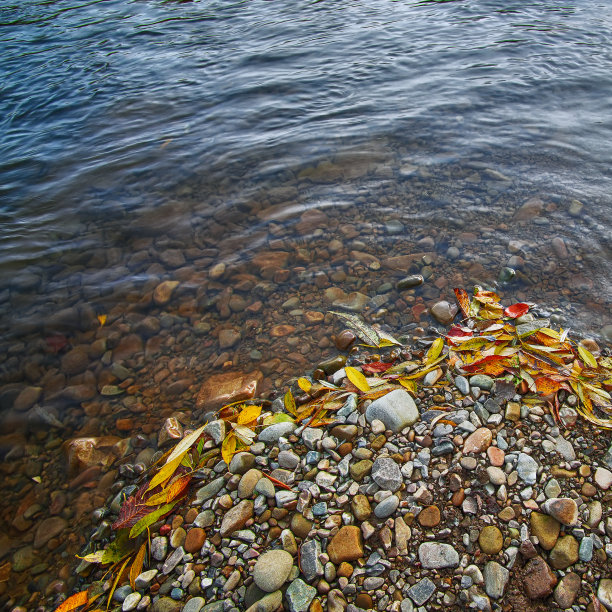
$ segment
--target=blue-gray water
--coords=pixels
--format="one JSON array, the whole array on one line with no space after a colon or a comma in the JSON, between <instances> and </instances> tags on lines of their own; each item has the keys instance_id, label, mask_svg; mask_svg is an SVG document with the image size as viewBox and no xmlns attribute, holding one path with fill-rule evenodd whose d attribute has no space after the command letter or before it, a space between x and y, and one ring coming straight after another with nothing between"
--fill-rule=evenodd
<instances>
[{"instance_id":1,"label":"blue-gray water","mask_svg":"<svg viewBox=\"0 0 612 612\"><path fill-rule=\"evenodd\" d=\"M603 1L309 2L282 0L271 2L25 1L0 3L0 393L2 453L16 460L37 447L49 465L63 465L54 453L56 436L138 433L117 429L115 421L146 405L152 444L162 418L176 408L190 415L198 385L208 373L224 368L262 369L273 385L302 372L334 350L329 339L333 321L312 325L306 311L326 312L339 292L360 293L347 302L367 318L401 329L413 323L432 324L419 307L452 296L452 287L479 283L498 288L506 304L516 298L539 303L544 314L557 314L556 322L584 334L612 336L610 225L612 206L612 4ZM98 395L104 385L121 383L126 377L126 367L132 402ZM424 287L401 293L394 284L411 271L426 275ZM167 304L152 301L153 290L164 280L179 282ZM25 386L43 389L36 405L14 403ZM175 380L190 382L181 396L163 396ZM219 328L238 333L239 341L219 344ZM7 487L22 498L22 483L16 476ZM274 325L290 325L293 329L282 336Z\"/></svg>"}]
</instances>

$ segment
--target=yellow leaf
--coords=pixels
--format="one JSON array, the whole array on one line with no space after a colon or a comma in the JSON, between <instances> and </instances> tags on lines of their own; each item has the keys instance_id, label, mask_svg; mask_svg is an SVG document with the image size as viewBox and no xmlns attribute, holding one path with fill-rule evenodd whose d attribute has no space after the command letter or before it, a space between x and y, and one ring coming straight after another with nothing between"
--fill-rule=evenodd
<instances>
[{"instance_id":1,"label":"yellow leaf","mask_svg":"<svg viewBox=\"0 0 612 612\"><path fill-rule=\"evenodd\" d=\"M78 558L90 563L101 563L104 555L105 550L101 550L94 553L89 554L83 557L76 555L77 557Z\"/></svg>"},{"instance_id":2,"label":"yellow leaf","mask_svg":"<svg viewBox=\"0 0 612 612\"><path fill-rule=\"evenodd\" d=\"M107 316L106 314L102 314L97 316L99 322L101 327L104 326L107 320Z\"/></svg>"},{"instance_id":3,"label":"yellow leaf","mask_svg":"<svg viewBox=\"0 0 612 612\"><path fill-rule=\"evenodd\" d=\"M230 433L224 440L222 444L222 457L225 462L229 465L233 456L236 451L237 439L233 432Z\"/></svg>"},{"instance_id":4,"label":"yellow leaf","mask_svg":"<svg viewBox=\"0 0 612 612\"><path fill-rule=\"evenodd\" d=\"M345 369L346 374L350 382L361 391L364 393L370 392L370 387L364 375L359 371L352 367L348 366Z\"/></svg>"},{"instance_id":5,"label":"yellow leaf","mask_svg":"<svg viewBox=\"0 0 612 612\"><path fill-rule=\"evenodd\" d=\"M82 591L66 599L54 612L69 612L81 606L86 604L88 601L88 591Z\"/></svg>"},{"instance_id":6,"label":"yellow leaf","mask_svg":"<svg viewBox=\"0 0 612 612\"><path fill-rule=\"evenodd\" d=\"M312 383L307 379L302 377L298 379L297 383L301 390L308 394L312 387Z\"/></svg>"},{"instance_id":7,"label":"yellow leaf","mask_svg":"<svg viewBox=\"0 0 612 612\"><path fill-rule=\"evenodd\" d=\"M242 442L247 445L251 445L256 434L253 430L243 425L234 424L232 423L231 425L238 440Z\"/></svg>"},{"instance_id":8,"label":"yellow leaf","mask_svg":"<svg viewBox=\"0 0 612 612\"><path fill-rule=\"evenodd\" d=\"M134 560L130 569L129 576L130 585L134 591L136 590L135 579L142 571L144 561L144 557L146 552L146 544L143 543L140 548Z\"/></svg>"},{"instance_id":9,"label":"yellow leaf","mask_svg":"<svg viewBox=\"0 0 612 612\"><path fill-rule=\"evenodd\" d=\"M237 423L239 425L246 425L258 419L262 411L262 407L254 405L252 406L247 406L242 410L238 416Z\"/></svg>"},{"instance_id":10,"label":"yellow leaf","mask_svg":"<svg viewBox=\"0 0 612 612\"><path fill-rule=\"evenodd\" d=\"M295 401L292 393L290 389L286 393L284 397L284 405L286 410L293 416L297 416L297 411Z\"/></svg>"},{"instance_id":11,"label":"yellow leaf","mask_svg":"<svg viewBox=\"0 0 612 612\"><path fill-rule=\"evenodd\" d=\"M586 365L594 369L598 369L598 365L596 359L586 348L581 345L578 345L578 352L581 358Z\"/></svg>"},{"instance_id":12,"label":"yellow leaf","mask_svg":"<svg viewBox=\"0 0 612 612\"><path fill-rule=\"evenodd\" d=\"M204 425L199 428L183 438L176 446L173 451L167 459L167 463L175 459L178 455L182 455L196 442L203 432L206 425Z\"/></svg>"},{"instance_id":13,"label":"yellow leaf","mask_svg":"<svg viewBox=\"0 0 612 612\"><path fill-rule=\"evenodd\" d=\"M415 380L405 379L406 378L402 378L398 379L398 381L401 385L407 389L411 394L416 395L417 391L417 385Z\"/></svg>"},{"instance_id":14,"label":"yellow leaf","mask_svg":"<svg viewBox=\"0 0 612 612\"><path fill-rule=\"evenodd\" d=\"M444 342L442 338L437 338L432 344L427 353L427 363L430 363L436 360L440 355L444 346Z\"/></svg>"},{"instance_id":15,"label":"yellow leaf","mask_svg":"<svg viewBox=\"0 0 612 612\"><path fill-rule=\"evenodd\" d=\"M183 453L177 456L172 460L167 462L153 478L150 483L146 491L150 491L158 485L165 483L174 473L181 463L184 456L188 451L187 448Z\"/></svg>"},{"instance_id":16,"label":"yellow leaf","mask_svg":"<svg viewBox=\"0 0 612 612\"><path fill-rule=\"evenodd\" d=\"M108 610L114 593L125 568L131 557L127 557L123 563L116 577L110 590L107 602L107 610Z\"/></svg>"}]
</instances>

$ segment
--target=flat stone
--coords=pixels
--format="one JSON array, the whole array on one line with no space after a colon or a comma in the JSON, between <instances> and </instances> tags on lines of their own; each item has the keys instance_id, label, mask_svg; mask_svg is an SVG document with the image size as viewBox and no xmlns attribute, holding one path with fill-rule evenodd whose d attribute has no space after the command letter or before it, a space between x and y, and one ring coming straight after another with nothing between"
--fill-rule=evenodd
<instances>
[{"instance_id":1,"label":"flat stone","mask_svg":"<svg viewBox=\"0 0 612 612\"><path fill-rule=\"evenodd\" d=\"M377 518L386 518L392 515L396 510L399 505L399 498L395 495L391 495L378 503L374 510L374 513Z\"/></svg>"},{"instance_id":2,"label":"flat stone","mask_svg":"<svg viewBox=\"0 0 612 612\"><path fill-rule=\"evenodd\" d=\"M573 445L566 439L561 436L555 439L555 448L556 452L560 454L564 459L568 461L572 461L576 458L576 454Z\"/></svg>"},{"instance_id":3,"label":"flat stone","mask_svg":"<svg viewBox=\"0 0 612 612\"><path fill-rule=\"evenodd\" d=\"M507 477L505 472L501 468L494 466L490 466L486 468L487 475L491 484L498 486L506 483Z\"/></svg>"},{"instance_id":4,"label":"flat stone","mask_svg":"<svg viewBox=\"0 0 612 612\"><path fill-rule=\"evenodd\" d=\"M551 550L556 543L559 535L561 524L554 517L536 512L532 512L530 516L530 524L532 533L537 537L541 547L546 550Z\"/></svg>"},{"instance_id":5,"label":"flat stone","mask_svg":"<svg viewBox=\"0 0 612 612\"><path fill-rule=\"evenodd\" d=\"M258 436L258 440L267 444L277 442L279 438L289 436L297 427L296 423L289 422L282 422L280 423L274 424L267 427L260 432Z\"/></svg>"},{"instance_id":6,"label":"flat stone","mask_svg":"<svg viewBox=\"0 0 612 612\"><path fill-rule=\"evenodd\" d=\"M142 597L140 593L136 592L132 592L126 596L127 597L123 600L122 607L122 612L129 612L135 609L140 601Z\"/></svg>"},{"instance_id":7,"label":"flat stone","mask_svg":"<svg viewBox=\"0 0 612 612\"><path fill-rule=\"evenodd\" d=\"M373 479L380 488L384 490L389 490L393 492L397 491L401 486L403 479L398 464L392 459L388 457L380 457L374 461L372 468L371 475Z\"/></svg>"},{"instance_id":8,"label":"flat stone","mask_svg":"<svg viewBox=\"0 0 612 612\"><path fill-rule=\"evenodd\" d=\"M249 373L227 372L213 375L207 379L201 387L196 400L196 408L201 409L208 410L221 407L222 405L253 398L256 394L263 379L263 373L257 370Z\"/></svg>"},{"instance_id":9,"label":"flat stone","mask_svg":"<svg viewBox=\"0 0 612 612\"><path fill-rule=\"evenodd\" d=\"M258 559L253 570L253 579L256 585L262 590L269 593L276 591L283 585L289 576L293 565L293 558L289 553L283 550L271 550L261 555Z\"/></svg>"},{"instance_id":10,"label":"flat stone","mask_svg":"<svg viewBox=\"0 0 612 612\"><path fill-rule=\"evenodd\" d=\"M351 505L351 509L355 518L359 521L365 521L371 516L372 510L368 499L365 495L359 494L352 498Z\"/></svg>"},{"instance_id":11,"label":"flat stone","mask_svg":"<svg viewBox=\"0 0 612 612\"><path fill-rule=\"evenodd\" d=\"M280 590L266 595L247 608L247 612L274 612L279 609L282 603L283 594Z\"/></svg>"},{"instance_id":12,"label":"flat stone","mask_svg":"<svg viewBox=\"0 0 612 612\"><path fill-rule=\"evenodd\" d=\"M602 578L599 583L597 593L597 597L607 610L612 610L612 579Z\"/></svg>"},{"instance_id":13,"label":"flat stone","mask_svg":"<svg viewBox=\"0 0 612 612\"><path fill-rule=\"evenodd\" d=\"M497 467L501 467L504 465L505 453L503 450L496 446L490 446L487 450L487 455L492 466Z\"/></svg>"},{"instance_id":14,"label":"flat stone","mask_svg":"<svg viewBox=\"0 0 612 612\"><path fill-rule=\"evenodd\" d=\"M433 581L426 577L425 577L408 589L408 595L416 605L421 606L431 598L436 591L436 587Z\"/></svg>"},{"instance_id":15,"label":"flat stone","mask_svg":"<svg viewBox=\"0 0 612 612\"><path fill-rule=\"evenodd\" d=\"M243 500L228 511L223 518L219 532L222 538L245 526L246 522L253 516L254 508L254 503L250 500Z\"/></svg>"},{"instance_id":16,"label":"flat stone","mask_svg":"<svg viewBox=\"0 0 612 612\"><path fill-rule=\"evenodd\" d=\"M420 525L424 527L429 528L433 527L439 524L441 519L441 515L438 506L432 505L423 509L419 514L417 518Z\"/></svg>"},{"instance_id":17,"label":"flat stone","mask_svg":"<svg viewBox=\"0 0 612 612\"><path fill-rule=\"evenodd\" d=\"M454 382L456 387L463 395L467 396L470 391L470 386L468 381L465 377L461 376L456 376Z\"/></svg>"},{"instance_id":18,"label":"flat stone","mask_svg":"<svg viewBox=\"0 0 612 612\"><path fill-rule=\"evenodd\" d=\"M557 577L542 557L538 556L530 560L525 567L523 580L527 596L531 599L541 599L547 597L552 593L553 589L557 583Z\"/></svg>"},{"instance_id":19,"label":"flat stone","mask_svg":"<svg viewBox=\"0 0 612 612\"><path fill-rule=\"evenodd\" d=\"M37 549L42 548L48 541L62 533L67 528L68 524L66 520L60 517L55 516L44 519L39 523L35 533L34 542L34 548Z\"/></svg>"},{"instance_id":20,"label":"flat stone","mask_svg":"<svg viewBox=\"0 0 612 612\"><path fill-rule=\"evenodd\" d=\"M554 569L559 569L563 570L577 562L579 557L579 544L575 537L571 535L566 535L566 536L559 538L553 549L551 551L549 557L550 563Z\"/></svg>"},{"instance_id":21,"label":"flat stone","mask_svg":"<svg viewBox=\"0 0 612 612\"><path fill-rule=\"evenodd\" d=\"M577 596L581 586L581 581L580 576L572 572L568 572L559 582L556 588L555 588L553 597L556 603L563 609L571 608Z\"/></svg>"},{"instance_id":22,"label":"flat stone","mask_svg":"<svg viewBox=\"0 0 612 612\"><path fill-rule=\"evenodd\" d=\"M600 467L595 470L594 479L595 483L599 489L606 491L612 486L612 473L610 470Z\"/></svg>"},{"instance_id":23,"label":"flat stone","mask_svg":"<svg viewBox=\"0 0 612 612\"><path fill-rule=\"evenodd\" d=\"M499 599L503 596L507 582L508 582L510 573L505 567L494 561L489 561L485 566L483 573L485 585L485 591L490 598Z\"/></svg>"},{"instance_id":24,"label":"flat stone","mask_svg":"<svg viewBox=\"0 0 612 612\"><path fill-rule=\"evenodd\" d=\"M587 563L592 560L594 547L594 542L592 537L585 537L580 541L579 550L579 559L584 562Z\"/></svg>"},{"instance_id":25,"label":"flat stone","mask_svg":"<svg viewBox=\"0 0 612 612\"><path fill-rule=\"evenodd\" d=\"M486 391L490 391L495 383L494 379L489 376L481 374L477 374L470 377L469 381L471 386L474 387L474 386Z\"/></svg>"},{"instance_id":26,"label":"flat stone","mask_svg":"<svg viewBox=\"0 0 612 612\"><path fill-rule=\"evenodd\" d=\"M521 411L519 402L508 402L506 406L505 415L505 419L510 421L515 422L519 420L521 416Z\"/></svg>"},{"instance_id":27,"label":"flat stone","mask_svg":"<svg viewBox=\"0 0 612 612\"><path fill-rule=\"evenodd\" d=\"M542 511L558 520L562 524L568 526L575 526L578 522L578 508L576 502L570 498L552 498L545 501L541 506Z\"/></svg>"},{"instance_id":28,"label":"flat stone","mask_svg":"<svg viewBox=\"0 0 612 612\"><path fill-rule=\"evenodd\" d=\"M529 455L525 453L519 453L516 469L518 475L526 484L531 485L536 483L538 466L537 462Z\"/></svg>"},{"instance_id":29,"label":"flat stone","mask_svg":"<svg viewBox=\"0 0 612 612\"><path fill-rule=\"evenodd\" d=\"M217 419L210 422L206 425L203 432L210 436L217 445L221 444L226 436L227 430L227 426L226 422L221 419Z\"/></svg>"},{"instance_id":30,"label":"flat stone","mask_svg":"<svg viewBox=\"0 0 612 612\"><path fill-rule=\"evenodd\" d=\"M297 454L292 451L288 450L284 450L279 453L277 460L279 467L285 469L294 470L298 466L300 462L300 458Z\"/></svg>"},{"instance_id":31,"label":"flat stone","mask_svg":"<svg viewBox=\"0 0 612 612\"><path fill-rule=\"evenodd\" d=\"M337 534L332 538L327 547L327 553L331 561L336 565L345 561L347 562L354 561L364 556L364 551L360 527L348 525L341 527Z\"/></svg>"},{"instance_id":32,"label":"flat stone","mask_svg":"<svg viewBox=\"0 0 612 612\"><path fill-rule=\"evenodd\" d=\"M188 600L184 607L182 608L181 612L200 612L205 603L204 598L200 597L193 597Z\"/></svg>"},{"instance_id":33,"label":"flat stone","mask_svg":"<svg viewBox=\"0 0 612 612\"><path fill-rule=\"evenodd\" d=\"M302 539L306 538L313 527L313 522L307 519L300 513L295 513L291 519L290 528L293 534L297 537Z\"/></svg>"},{"instance_id":34,"label":"flat stone","mask_svg":"<svg viewBox=\"0 0 612 612\"><path fill-rule=\"evenodd\" d=\"M503 535L497 526L490 525L483 528L479 535L479 545L483 553L490 555L497 554L502 549L503 543Z\"/></svg>"},{"instance_id":35,"label":"flat stone","mask_svg":"<svg viewBox=\"0 0 612 612\"><path fill-rule=\"evenodd\" d=\"M373 462L368 459L364 459L360 461L351 465L349 469L351 477L357 482L361 482L363 478L371 473Z\"/></svg>"},{"instance_id":36,"label":"flat stone","mask_svg":"<svg viewBox=\"0 0 612 612\"><path fill-rule=\"evenodd\" d=\"M561 492L561 487L556 479L552 478L548 482L544 488L544 492L545 496L549 499L553 498L557 498Z\"/></svg>"},{"instance_id":37,"label":"flat stone","mask_svg":"<svg viewBox=\"0 0 612 612\"><path fill-rule=\"evenodd\" d=\"M321 554L321 546L319 540L309 540L304 542L300 548L300 566L305 578L309 582L313 581L315 578L324 574L324 569L319 558Z\"/></svg>"},{"instance_id":38,"label":"flat stone","mask_svg":"<svg viewBox=\"0 0 612 612\"><path fill-rule=\"evenodd\" d=\"M316 594L316 589L307 584L299 578L291 583L287 589L285 594L289 607L289 612L308 612L310 605Z\"/></svg>"},{"instance_id":39,"label":"flat stone","mask_svg":"<svg viewBox=\"0 0 612 612\"><path fill-rule=\"evenodd\" d=\"M219 477L198 490L196 493L196 499L198 503L202 503L216 496L219 492L225 485L225 480L223 477Z\"/></svg>"},{"instance_id":40,"label":"flat stone","mask_svg":"<svg viewBox=\"0 0 612 612\"><path fill-rule=\"evenodd\" d=\"M411 529L405 522L401 516L395 519L395 530L394 534L395 538L395 545L397 548L400 555L406 555L408 551L408 543L411 537Z\"/></svg>"},{"instance_id":41,"label":"flat stone","mask_svg":"<svg viewBox=\"0 0 612 612\"><path fill-rule=\"evenodd\" d=\"M398 389L393 391L378 399L372 402L366 411L366 420L370 423L376 419L382 421L388 429L396 433L409 426L413 425L419 418L419 412L414 401L408 392L402 389Z\"/></svg>"},{"instance_id":42,"label":"flat stone","mask_svg":"<svg viewBox=\"0 0 612 612\"><path fill-rule=\"evenodd\" d=\"M492 432L487 428L479 428L467 437L464 443L463 450L463 454L478 454L485 451L492 443Z\"/></svg>"},{"instance_id":43,"label":"flat stone","mask_svg":"<svg viewBox=\"0 0 612 612\"><path fill-rule=\"evenodd\" d=\"M148 588L158 573L158 569L152 569L141 573L136 577L135 582L135 586L137 590L143 590Z\"/></svg>"},{"instance_id":44,"label":"flat stone","mask_svg":"<svg viewBox=\"0 0 612 612\"><path fill-rule=\"evenodd\" d=\"M206 539L206 532L202 528L196 527L192 527L187 533L184 544L185 551L189 553L195 553L200 551Z\"/></svg>"},{"instance_id":45,"label":"flat stone","mask_svg":"<svg viewBox=\"0 0 612 612\"><path fill-rule=\"evenodd\" d=\"M162 567L161 573L165 575L169 574L175 569L178 564L182 562L185 552L182 547L178 547L166 558Z\"/></svg>"},{"instance_id":46,"label":"flat stone","mask_svg":"<svg viewBox=\"0 0 612 612\"><path fill-rule=\"evenodd\" d=\"M234 455L231 460L228 469L231 474L237 474L241 475L244 474L252 468L255 464L256 458L252 453L246 452L239 452Z\"/></svg>"},{"instance_id":47,"label":"flat stone","mask_svg":"<svg viewBox=\"0 0 612 612\"><path fill-rule=\"evenodd\" d=\"M419 560L425 569L438 569L459 567L459 556L457 551L452 545L436 542L425 542L420 545L418 551Z\"/></svg>"}]
</instances>

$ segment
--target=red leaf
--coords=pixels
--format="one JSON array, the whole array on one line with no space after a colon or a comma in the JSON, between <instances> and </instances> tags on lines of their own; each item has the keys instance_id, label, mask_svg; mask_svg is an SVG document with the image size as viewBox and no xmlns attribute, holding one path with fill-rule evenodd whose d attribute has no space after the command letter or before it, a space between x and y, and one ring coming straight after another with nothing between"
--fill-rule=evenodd
<instances>
[{"instance_id":1,"label":"red leaf","mask_svg":"<svg viewBox=\"0 0 612 612\"><path fill-rule=\"evenodd\" d=\"M462 327L458 325L452 326L447 334L447 337L473 337L473 331L468 328Z\"/></svg>"},{"instance_id":2,"label":"red leaf","mask_svg":"<svg viewBox=\"0 0 612 612\"><path fill-rule=\"evenodd\" d=\"M470 301L469 297L467 293L464 289L455 288L454 291L457 301L462 311L464 318L469 318L470 312Z\"/></svg>"},{"instance_id":3,"label":"red leaf","mask_svg":"<svg viewBox=\"0 0 612 612\"><path fill-rule=\"evenodd\" d=\"M526 303L515 303L505 308L504 312L507 317L513 318L517 318L526 314L529 310L529 305Z\"/></svg>"},{"instance_id":4,"label":"red leaf","mask_svg":"<svg viewBox=\"0 0 612 612\"><path fill-rule=\"evenodd\" d=\"M151 512L152 508L146 505L145 494L148 485L148 481L137 491L135 495L130 497L124 501L120 509L117 520L112 524L112 528L116 530L131 527L137 523L142 518Z\"/></svg>"},{"instance_id":5,"label":"red leaf","mask_svg":"<svg viewBox=\"0 0 612 612\"><path fill-rule=\"evenodd\" d=\"M50 336L46 338L46 343L53 352L57 353L61 350L68 344L68 340L65 336L58 334L59 335Z\"/></svg>"},{"instance_id":6,"label":"red leaf","mask_svg":"<svg viewBox=\"0 0 612 612\"><path fill-rule=\"evenodd\" d=\"M393 363L375 362L371 362L373 363L363 364L361 368L364 372L371 373L380 373L385 371L391 367Z\"/></svg>"}]
</instances>

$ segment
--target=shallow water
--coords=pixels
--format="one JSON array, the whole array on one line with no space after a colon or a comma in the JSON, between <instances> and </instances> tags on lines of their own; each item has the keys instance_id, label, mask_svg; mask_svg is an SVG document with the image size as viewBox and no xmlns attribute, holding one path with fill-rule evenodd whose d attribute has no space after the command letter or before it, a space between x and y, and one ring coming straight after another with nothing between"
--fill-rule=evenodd
<instances>
[{"instance_id":1,"label":"shallow water","mask_svg":"<svg viewBox=\"0 0 612 612\"><path fill-rule=\"evenodd\" d=\"M612 293L610 244L612 108L611 11L609 3L588 0L578 3L529 2L500 7L498 2L180 2L126 1L4 3L0 10L0 112L0 290L2 447L8 478L3 516L8 524L15 521L15 509L33 486L41 500L68 482L58 442L75 435L145 435L136 445L154 444L161 421L177 410L191 417L199 385L212 371L261 369L266 375L265 390L307 370L335 351L330 335L342 328L329 314L322 323L305 312L326 312L344 291L354 309L399 331L433 324L423 308L452 295L452 287L497 286L506 304L515 299L538 302L545 314L555 313L557 322L585 335L610 334ZM31 541L40 515L33 512L33 524L15 530L0 548L2 557ZM14 401L25 386L43 388L35 405L16 411ZM394 284L409 273L423 273L427 283L415 290L399 292ZM152 301L153 290L165 279L179 282L167 304ZM233 329L240 338L226 349L219 346L219 329ZM123 383L128 399L100 395L103 386ZM72 366L63 358L77 347L86 361ZM517 271L509 282L499 282L505 265ZM35 487L29 479L41 475L44 484ZM279 336L278 324L294 328Z\"/></svg>"}]
</instances>

